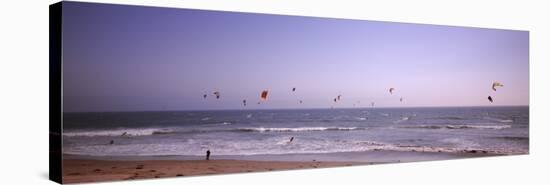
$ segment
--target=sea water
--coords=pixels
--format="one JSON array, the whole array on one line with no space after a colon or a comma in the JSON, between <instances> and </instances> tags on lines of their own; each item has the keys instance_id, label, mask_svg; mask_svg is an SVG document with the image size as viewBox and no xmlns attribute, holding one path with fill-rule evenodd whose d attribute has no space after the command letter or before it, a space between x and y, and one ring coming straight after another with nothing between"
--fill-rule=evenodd
<instances>
[{"instance_id":1,"label":"sea water","mask_svg":"<svg viewBox=\"0 0 550 185\"><path fill-rule=\"evenodd\" d=\"M312 154L372 151L403 151L455 153L476 150L484 153L507 154L527 154L529 150L529 107L525 106L515 107L444 107L422 108L373 108L325 109L263 110L174 111L146 112L107 112L63 113L63 153L68 154L92 156L204 156L206 150L210 150L217 155L237 155L242 156L280 154Z\"/></svg>"}]
</instances>

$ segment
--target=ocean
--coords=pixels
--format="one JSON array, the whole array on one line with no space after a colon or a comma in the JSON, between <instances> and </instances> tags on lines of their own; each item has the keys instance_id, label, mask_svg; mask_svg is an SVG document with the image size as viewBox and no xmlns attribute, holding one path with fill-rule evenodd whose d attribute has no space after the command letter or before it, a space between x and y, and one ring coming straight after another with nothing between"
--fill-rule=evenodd
<instances>
[{"instance_id":1,"label":"ocean","mask_svg":"<svg viewBox=\"0 0 550 185\"><path fill-rule=\"evenodd\" d=\"M525 106L515 107L445 107L423 108L365 108L329 109L260 110L177 111L141 112L113 112L63 113L63 154L94 156L204 156L207 149L216 155L237 156L246 156L280 154L319 154L349 152L380 151L404 151L458 153L473 151L494 154L529 154L529 107Z\"/></svg>"}]
</instances>

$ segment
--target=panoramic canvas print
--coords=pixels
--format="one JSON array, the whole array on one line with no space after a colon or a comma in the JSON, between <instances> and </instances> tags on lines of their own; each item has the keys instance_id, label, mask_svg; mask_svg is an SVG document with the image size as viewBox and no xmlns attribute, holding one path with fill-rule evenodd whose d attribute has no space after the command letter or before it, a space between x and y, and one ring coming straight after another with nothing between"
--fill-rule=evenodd
<instances>
[{"instance_id":1,"label":"panoramic canvas print","mask_svg":"<svg viewBox=\"0 0 550 185\"><path fill-rule=\"evenodd\" d=\"M529 154L529 31L524 31L357 20L168 8L71 2L61 2L61 99L61 121L54 124L61 125L61 175L63 183L121 180L336 167Z\"/></svg>"}]
</instances>

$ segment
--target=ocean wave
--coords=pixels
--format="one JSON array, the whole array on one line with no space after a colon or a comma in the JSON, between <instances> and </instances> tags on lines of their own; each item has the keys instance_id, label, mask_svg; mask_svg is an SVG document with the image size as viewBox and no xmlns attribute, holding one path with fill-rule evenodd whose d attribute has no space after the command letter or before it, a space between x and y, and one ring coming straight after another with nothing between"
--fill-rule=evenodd
<instances>
[{"instance_id":1,"label":"ocean wave","mask_svg":"<svg viewBox=\"0 0 550 185\"><path fill-rule=\"evenodd\" d=\"M347 131L360 130L364 130L367 128L353 127L305 127L285 128L276 128L256 127L250 127L246 128L242 128L236 129L240 131L251 132L297 132L318 131Z\"/></svg>"},{"instance_id":2,"label":"ocean wave","mask_svg":"<svg viewBox=\"0 0 550 185\"><path fill-rule=\"evenodd\" d=\"M528 141L529 139L529 137L521 136L503 136L499 137L494 137L492 138L503 139L511 140L520 141Z\"/></svg>"},{"instance_id":3,"label":"ocean wave","mask_svg":"<svg viewBox=\"0 0 550 185\"><path fill-rule=\"evenodd\" d=\"M511 128L511 125L418 125L414 126L405 126L401 128L403 128L430 129L494 129L498 130L502 129Z\"/></svg>"},{"instance_id":4,"label":"ocean wave","mask_svg":"<svg viewBox=\"0 0 550 185\"><path fill-rule=\"evenodd\" d=\"M107 136L119 136L124 137L145 136L152 135L169 134L173 133L176 131L170 129L160 128L148 128L146 129L124 129L110 130L88 131L71 131L65 132L64 131L63 136L72 137L86 137Z\"/></svg>"},{"instance_id":5,"label":"ocean wave","mask_svg":"<svg viewBox=\"0 0 550 185\"><path fill-rule=\"evenodd\" d=\"M207 140L189 139L183 142L171 143L140 143L112 145L106 144L102 145L66 146L64 153L69 154L99 156L167 156L179 155L202 156L205 149L213 149L217 155L254 155L277 154L300 154L323 153L352 152L381 151L423 152L467 153L486 154L523 154L528 153L528 150L523 149L482 147L475 145L468 145L467 143L452 147L438 146L426 146L411 144L398 144L373 141L325 140L327 139L313 140L302 140L298 138L291 142L285 137L279 137L266 140L247 140L236 143L231 140Z\"/></svg>"},{"instance_id":6,"label":"ocean wave","mask_svg":"<svg viewBox=\"0 0 550 185\"><path fill-rule=\"evenodd\" d=\"M425 146L415 145L393 144L385 143L369 141L359 141L353 143L361 146L361 151L392 151L415 152L440 153L442 152L447 153L468 153L491 154L523 154L527 152L522 150L504 149L505 148L498 149L480 148L480 145L470 142L464 142L460 141L463 146L449 147L439 147ZM458 142L459 141L451 140L454 142Z\"/></svg>"},{"instance_id":7,"label":"ocean wave","mask_svg":"<svg viewBox=\"0 0 550 185\"><path fill-rule=\"evenodd\" d=\"M438 117L435 117L431 119L436 119L451 120L466 120L467 118L456 116L442 116Z\"/></svg>"},{"instance_id":8,"label":"ocean wave","mask_svg":"<svg viewBox=\"0 0 550 185\"><path fill-rule=\"evenodd\" d=\"M513 123L514 121L515 120L507 119L502 119L490 117L485 117L483 118L487 120L496 121L502 123Z\"/></svg>"},{"instance_id":9,"label":"ocean wave","mask_svg":"<svg viewBox=\"0 0 550 185\"><path fill-rule=\"evenodd\" d=\"M402 119L394 121L393 123L400 123L404 121L407 121L411 118L409 117L406 116L402 117L400 118Z\"/></svg>"}]
</instances>

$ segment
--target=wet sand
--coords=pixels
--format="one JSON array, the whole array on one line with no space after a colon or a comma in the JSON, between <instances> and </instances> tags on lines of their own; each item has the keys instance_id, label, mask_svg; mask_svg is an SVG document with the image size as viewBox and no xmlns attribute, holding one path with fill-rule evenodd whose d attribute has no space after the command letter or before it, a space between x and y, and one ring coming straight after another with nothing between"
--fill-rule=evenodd
<instances>
[{"instance_id":1,"label":"wet sand","mask_svg":"<svg viewBox=\"0 0 550 185\"><path fill-rule=\"evenodd\" d=\"M157 160L135 161L121 161L99 160L75 159L67 159L62 162L64 167L63 174L63 183L93 182L155 178L168 177L188 176L250 172L259 172L296 169L306 169L343 166L361 165L370 164L365 162L324 162L320 161L302 162L266 161L230 160Z\"/></svg>"}]
</instances>

